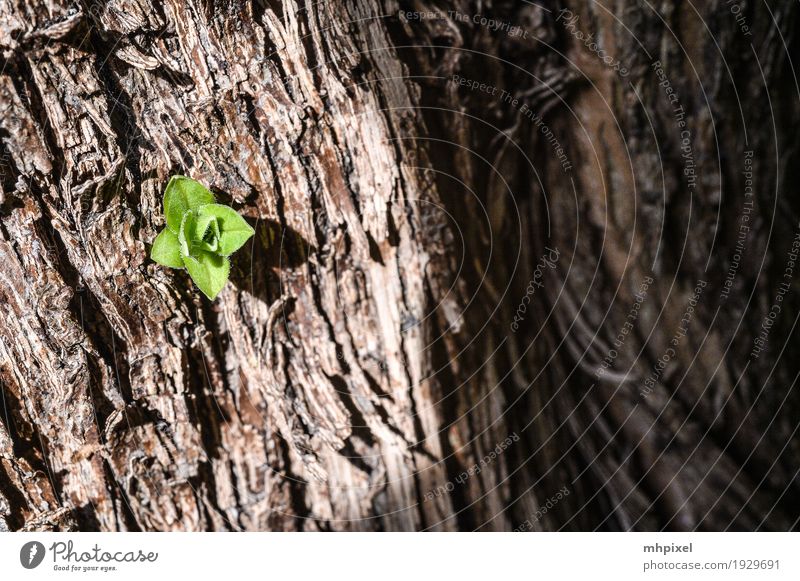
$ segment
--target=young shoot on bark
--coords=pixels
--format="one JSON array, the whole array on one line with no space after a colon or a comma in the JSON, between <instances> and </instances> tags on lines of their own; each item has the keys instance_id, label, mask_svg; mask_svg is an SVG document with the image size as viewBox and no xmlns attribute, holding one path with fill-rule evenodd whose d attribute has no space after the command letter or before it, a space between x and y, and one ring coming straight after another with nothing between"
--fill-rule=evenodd
<instances>
[{"instance_id":1,"label":"young shoot on bark","mask_svg":"<svg viewBox=\"0 0 800 581\"><path fill-rule=\"evenodd\" d=\"M164 210L167 226L155 239L151 252L151 258L161 265L173 268L185 268L196 285L209 299L214 300L228 280L230 269L230 255L242 247L255 231L234 209L217 203L212 193L200 183L188 177L177 175L171 178L164 193Z\"/></svg>"}]
</instances>

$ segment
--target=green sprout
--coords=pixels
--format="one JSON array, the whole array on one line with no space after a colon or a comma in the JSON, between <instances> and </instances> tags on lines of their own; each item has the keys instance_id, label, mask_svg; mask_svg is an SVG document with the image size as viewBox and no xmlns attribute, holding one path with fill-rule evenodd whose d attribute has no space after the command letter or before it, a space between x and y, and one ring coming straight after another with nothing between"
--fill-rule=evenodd
<instances>
[{"instance_id":1,"label":"green sprout","mask_svg":"<svg viewBox=\"0 0 800 581\"><path fill-rule=\"evenodd\" d=\"M216 203L214 196L206 187L188 177L177 175L171 178L164 193L164 210L167 226L155 239L151 252L151 258L159 264L173 268L186 268L190 276L199 289L211 300L215 299L228 280L230 269L229 256L242 247L255 232L240 215L230 207Z\"/></svg>"}]
</instances>

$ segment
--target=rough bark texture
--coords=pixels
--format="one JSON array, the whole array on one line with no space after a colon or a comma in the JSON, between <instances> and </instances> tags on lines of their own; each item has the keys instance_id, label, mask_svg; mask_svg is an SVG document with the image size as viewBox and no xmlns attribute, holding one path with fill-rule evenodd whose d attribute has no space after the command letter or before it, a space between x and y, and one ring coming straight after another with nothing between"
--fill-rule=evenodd
<instances>
[{"instance_id":1,"label":"rough bark texture","mask_svg":"<svg viewBox=\"0 0 800 581\"><path fill-rule=\"evenodd\" d=\"M800 516L797 476L797 278L759 358L750 354L785 276L786 257L798 229L798 200L786 194L798 171L796 127L800 98L791 58L797 56L797 3L746 3L744 13L753 33L746 36L725 2L504 2L265 2L0 0L0 151L2 174L0 240L0 528L108 530L308 530L713 529L790 529ZM160 267L148 259L149 246L162 226L161 195L168 177L179 172L201 180L250 220L258 235L235 259L231 282L213 304L200 296L185 273ZM726 292L745 202L744 159L752 159L754 202L744 251ZM630 72L623 77L576 37L575 29L591 35ZM681 129L656 66L658 60L686 115ZM523 27L525 35L482 24L475 14ZM674 350L650 390L644 386L675 338ZM496 87L495 94L457 85L454 75ZM683 130L688 130L694 181L689 176ZM568 493L543 515L541 509L561 489ZM400 10L426 13L419 19L399 17ZM596 373L614 350L606 374Z\"/></svg>"}]
</instances>

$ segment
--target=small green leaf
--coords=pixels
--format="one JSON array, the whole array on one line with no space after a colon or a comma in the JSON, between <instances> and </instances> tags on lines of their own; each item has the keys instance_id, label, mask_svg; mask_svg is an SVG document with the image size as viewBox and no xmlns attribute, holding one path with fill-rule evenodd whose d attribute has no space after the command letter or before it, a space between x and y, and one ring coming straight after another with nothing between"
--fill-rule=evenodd
<instances>
[{"instance_id":1,"label":"small green leaf","mask_svg":"<svg viewBox=\"0 0 800 581\"><path fill-rule=\"evenodd\" d=\"M191 238L194 244L200 248L213 252L218 252L219 238L219 227L215 216L201 213L198 208L197 218L194 226L194 230L191 234Z\"/></svg>"},{"instance_id":2,"label":"small green leaf","mask_svg":"<svg viewBox=\"0 0 800 581\"><path fill-rule=\"evenodd\" d=\"M184 214L178 237L181 245L181 250L182 254L196 256L198 250L208 251L219 254L219 229L215 216L199 216L197 211L189 210Z\"/></svg>"},{"instance_id":3,"label":"small green leaf","mask_svg":"<svg viewBox=\"0 0 800 581\"><path fill-rule=\"evenodd\" d=\"M181 246L177 235L168 229L163 229L156 238L151 249L151 258L156 262L164 266L175 268L183 268L184 266L181 256Z\"/></svg>"},{"instance_id":4,"label":"small green leaf","mask_svg":"<svg viewBox=\"0 0 800 581\"><path fill-rule=\"evenodd\" d=\"M188 210L183 214L178 234L181 255L185 257L192 255L193 239L193 235L196 229L196 215L194 211Z\"/></svg>"},{"instance_id":5,"label":"small green leaf","mask_svg":"<svg viewBox=\"0 0 800 581\"><path fill-rule=\"evenodd\" d=\"M251 226L234 210L230 207L218 204L210 204L201 206L197 209L198 221L203 220L207 217L212 216L216 218L219 234L219 247L216 252L224 256L229 256L244 245L255 232Z\"/></svg>"},{"instance_id":6,"label":"small green leaf","mask_svg":"<svg viewBox=\"0 0 800 581\"><path fill-rule=\"evenodd\" d=\"M217 220L214 216L210 222L210 227L203 236L203 241L208 250L219 254L220 227Z\"/></svg>"},{"instance_id":7,"label":"small green leaf","mask_svg":"<svg viewBox=\"0 0 800 581\"><path fill-rule=\"evenodd\" d=\"M186 211L196 209L201 206L214 203L215 199L212 193L204 186L198 182L187 177L176 175L171 178L165 190L164 199L164 211L168 228L177 234Z\"/></svg>"},{"instance_id":8,"label":"small green leaf","mask_svg":"<svg viewBox=\"0 0 800 581\"><path fill-rule=\"evenodd\" d=\"M230 263L228 258L200 250L197 257L191 256L184 256L183 260L188 271L192 279L201 291L211 300L215 299L226 283L228 279L230 268Z\"/></svg>"}]
</instances>

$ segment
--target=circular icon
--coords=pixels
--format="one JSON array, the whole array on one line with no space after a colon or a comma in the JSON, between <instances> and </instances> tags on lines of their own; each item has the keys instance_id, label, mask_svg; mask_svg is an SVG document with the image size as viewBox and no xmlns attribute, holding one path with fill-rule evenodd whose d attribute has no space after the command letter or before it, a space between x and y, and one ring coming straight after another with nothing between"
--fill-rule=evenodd
<instances>
[{"instance_id":1,"label":"circular icon","mask_svg":"<svg viewBox=\"0 0 800 581\"><path fill-rule=\"evenodd\" d=\"M24 544L20 551L20 561L23 567L27 569L33 569L40 565L44 558L45 554L45 548L43 544L37 541L32 541Z\"/></svg>"}]
</instances>

